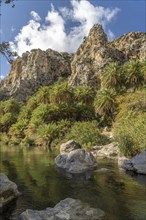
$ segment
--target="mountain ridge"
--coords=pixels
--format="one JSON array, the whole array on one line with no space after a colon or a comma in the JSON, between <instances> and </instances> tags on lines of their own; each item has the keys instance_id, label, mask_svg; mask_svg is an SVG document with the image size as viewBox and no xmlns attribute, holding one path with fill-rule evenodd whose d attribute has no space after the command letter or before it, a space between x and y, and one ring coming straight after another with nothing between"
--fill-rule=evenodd
<instances>
[{"instance_id":1,"label":"mountain ridge","mask_svg":"<svg viewBox=\"0 0 146 220\"><path fill-rule=\"evenodd\" d=\"M95 24L91 29L88 36L84 38L83 42L78 49L74 54L65 53L60 53L51 49L47 49L45 52L40 49L34 49L29 52L23 53L22 57L18 57L17 59L13 61L9 75L0 82L0 100L5 100L11 97L13 97L20 101L26 101L28 97L32 95L42 86L50 85L57 81L61 76L66 78L70 76L69 83L70 86L84 85L88 85L96 89L100 89L100 78L105 67L111 62L118 62L122 64L130 59L137 59L141 61L146 58L146 33L140 32L131 32L113 40L114 41L108 41L107 36L104 31L101 25Z\"/></svg>"}]
</instances>

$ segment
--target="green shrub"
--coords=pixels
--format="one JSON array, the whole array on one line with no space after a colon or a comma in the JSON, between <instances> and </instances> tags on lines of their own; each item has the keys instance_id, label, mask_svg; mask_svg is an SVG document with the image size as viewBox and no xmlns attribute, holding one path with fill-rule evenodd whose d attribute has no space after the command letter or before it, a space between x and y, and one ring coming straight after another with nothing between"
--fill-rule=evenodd
<instances>
[{"instance_id":1,"label":"green shrub","mask_svg":"<svg viewBox=\"0 0 146 220\"><path fill-rule=\"evenodd\" d=\"M106 136L102 135L97 127L97 122L95 121L88 121L86 122L75 122L73 126L71 128L70 132L66 135L65 139L68 140L73 139L80 143L83 147L92 147L94 145L100 144L104 144L108 143L109 140L108 139Z\"/></svg>"},{"instance_id":2,"label":"green shrub","mask_svg":"<svg viewBox=\"0 0 146 220\"><path fill-rule=\"evenodd\" d=\"M119 105L119 111L115 119L115 121L113 125L115 137L116 139L119 143L120 149L123 154L128 157L131 157L142 151L146 148L145 135L146 126L145 128L146 116L146 104L145 100L146 94L144 90L142 91L138 91L134 93L130 93L123 95L125 96L118 97L117 101Z\"/></svg>"}]
</instances>

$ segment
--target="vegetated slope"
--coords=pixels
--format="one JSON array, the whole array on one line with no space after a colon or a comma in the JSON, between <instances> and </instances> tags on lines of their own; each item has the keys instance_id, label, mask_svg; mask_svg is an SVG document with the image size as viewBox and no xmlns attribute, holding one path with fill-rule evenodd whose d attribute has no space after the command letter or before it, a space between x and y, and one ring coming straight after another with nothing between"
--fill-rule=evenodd
<instances>
[{"instance_id":1,"label":"vegetated slope","mask_svg":"<svg viewBox=\"0 0 146 220\"><path fill-rule=\"evenodd\" d=\"M107 37L103 30L101 25L95 25L90 31L89 35L73 56L66 53L60 53L49 50L45 52L38 49L31 52L23 54L22 58L18 58L12 65L11 71L8 77L1 82L1 91L4 98L15 97L18 101L11 99L0 103L0 137L2 141L13 144L46 145L50 147L55 146L59 143L73 138L86 147L91 147L96 144L104 144L111 141L102 134L102 129L106 126L114 130L116 140L120 143L121 150L125 155L130 157L141 151L145 148L144 134L145 102L146 93L145 92L146 70L144 33L130 33L119 38L111 42L107 42ZM26 100L25 103L17 102ZM69 80L66 78L70 75Z\"/></svg>"}]
</instances>

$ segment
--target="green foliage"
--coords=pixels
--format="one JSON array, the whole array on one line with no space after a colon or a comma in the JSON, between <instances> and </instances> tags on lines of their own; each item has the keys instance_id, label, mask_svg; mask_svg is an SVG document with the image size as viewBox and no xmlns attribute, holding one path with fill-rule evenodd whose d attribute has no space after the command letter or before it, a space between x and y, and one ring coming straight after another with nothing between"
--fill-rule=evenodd
<instances>
[{"instance_id":1,"label":"green foliage","mask_svg":"<svg viewBox=\"0 0 146 220\"><path fill-rule=\"evenodd\" d=\"M119 111L115 119L115 122L113 126L114 128L115 137L119 144L121 151L125 156L130 157L131 157L139 153L146 148L145 136L145 132L146 126L145 128L146 116L146 104L145 99L146 95L145 90L141 91L138 91L134 93L129 93L127 94L123 97L119 97L117 101L118 101L119 105Z\"/></svg>"},{"instance_id":2,"label":"green foliage","mask_svg":"<svg viewBox=\"0 0 146 220\"><path fill-rule=\"evenodd\" d=\"M64 103L69 105L70 104L71 104L73 100L72 97L73 99L73 94L66 81L64 83L64 81L62 82L58 81L58 82L54 84L50 92L50 102L56 104L60 104Z\"/></svg>"},{"instance_id":3,"label":"green foliage","mask_svg":"<svg viewBox=\"0 0 146 220\"><path fill-rule=\"evenodd\" d=\"M103 126L111 126L112 121L114 118L114 114L116 110L117 106L116 99L116 94L114 90L110 89L101 89L103 90L99 90L97 93L94 101L95 111L97 115L97 118L99 115L100 121L100 125Z\"/></svg>"},{"instance_id":4,"label":"green foliage","mask_svg":"<svg viewBox=\"0 0 146 220\"><path fill-rule=\"evenodd\" d=\"M96 121L90 121L86 122L75 122L73 126L72 126L70 131L65 138L67 140L73 139L80 143L83 147L92 147L97 144L104 144L108 143L108 138L100 133L99 128L98 130L98 125Z\"/></svg>"},{"instance_id":5,"label":"green foliage","mask_svg":"<svg viewBox=\"0 0 146 220\"><path fill-rule=\"evenodd\" d=\"M12 124L16 122L18 115L18 114L20 110L20 103L19 103L14 99L9 99L9 100L2 102L0 102L0 131L5 132L7 132L9 128L10 128Z\"/></svg>"},{"instance_id":6,"label":"green foliage","mask_svg":"<svg viewBox=\"0 0 146 220\"><path fill-rule=\"evenodd\" d=\"M50 92L51 88L52 87L44 86L40 88L36 94L35 99L36 99L36 103L40 103L39 104L41 103L46 104L50 103Z\"/></svg>"},{"instance_id":7,"label":"green foliage","mask_svg":"<svg viewBox=\"0 0 146 220\"><path fill-rule=\"evenodd\" d=\"M77 86L74 90L74 94L75 102L76 102L82 105L89 106L87 105L92 105L94 100L95 94L94 90L91 87L87 86Z\"/></svg>"},{"instance_id":8,"label":"green foliage","mask_svg":"<svg viewBox=\"0 0 146 220\"><path fill-rule=\"evenodd\" d=\"M131 60L127 62L126 62L123 67L123 71L125 79L126 84L126 88L128 89L132 88L134 91L137 90L143 86L144 80L144 76L142 68L142 64L137 60Z\"/></svg>"},{"instance_id":9,"label":"green foliage","mask_svg":"<svg viewBox=\"0 0 146 220\"><path fill-rule=\"evenodd\" d=\"M6 113L10 112L15 115L19 113L20 109L20 103L19 103L14 99L9 99L9 100L2 102L0 102L0 115L2 115Z\"/></svg>"},{"instance_id":10,"label":"green foliage","mask_svg":"<svg viewBox=\"0 0 146 220\"><path fill-rule=\"evenodd\" d=\"M16 123L12 125L9 131L9 135L10 137L14 137L15 136L17 138L22 138L23 139L25 135L24 132L25 129L28 123L28 120L26 119L21 119L23 120L18 120Z\"/></svg>"},{"instance_id":11,"label":"green foliage","mask_svg":"<svg viewBox=\"0 0 146 220\"><path fill-rule=\"evenodd\" d=\"M7 134L5 133L7 132L1 132L0 135L0 141L4 143L4 144L8 144L9 143L9 139Z\"/></svg>"},{"instance_id":12,"label":"green foliage","mask_svg":"<svg viewBox=\"0 0 146 220\"><path fill-rule=\"evenodd\" d=\"M4 43L3 41L0 45L0 52L6 59L9 63L12 63L12 58L17 56L17 54L18 53L14 52L11 51L9 43L4 41Z\"/></svg>"},{"instance_id":13,"label":"green foliage","mask_svg":"<svg viewBox=\"0 0 146 220\"><path fill-rule=\"evenodd\" d=\"M108 89L112 89L116 91L119 91L122 85L122 76L123 78L122 74L121 67L118 63L119 62L112 62L107 66L106 67L104 71L102 76L101 83L103 87Z\"/></svg>"}]
</instances>

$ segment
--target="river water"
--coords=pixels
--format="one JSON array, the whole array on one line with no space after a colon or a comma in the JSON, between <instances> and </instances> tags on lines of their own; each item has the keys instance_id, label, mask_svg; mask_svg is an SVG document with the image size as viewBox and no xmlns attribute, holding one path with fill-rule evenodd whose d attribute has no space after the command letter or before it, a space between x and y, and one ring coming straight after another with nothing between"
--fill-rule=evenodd
<instances>
[{"instance_id":1,"label":"river water","mask_svg":"<svg viewBox=\"0 0 146 220\"><path fill-rule=\"evenodd\" d=\"M47 207L52 207L61 200L69 197L79 199L83 202L87 202L93 207L101 208L106 214L104 220L146 220L146 176L142 175L130 175L118 169L117 161L111 160L99 160L98 163L97 169L91 179L87 180L83 179L72 179L59 174L56 169L54 164L55 152L51 153L45 150L38 148L30 148L11 146L7 146L1 145L0 154L1 152L0 167L0 171L5 173L10 179L16 183L21 194L17 201L12 203L11 209L6 210L5 214L0 216L0 220L16 219L20 213L27 209L34 209L41 210Z\"/></svg>"}]
</instances>

